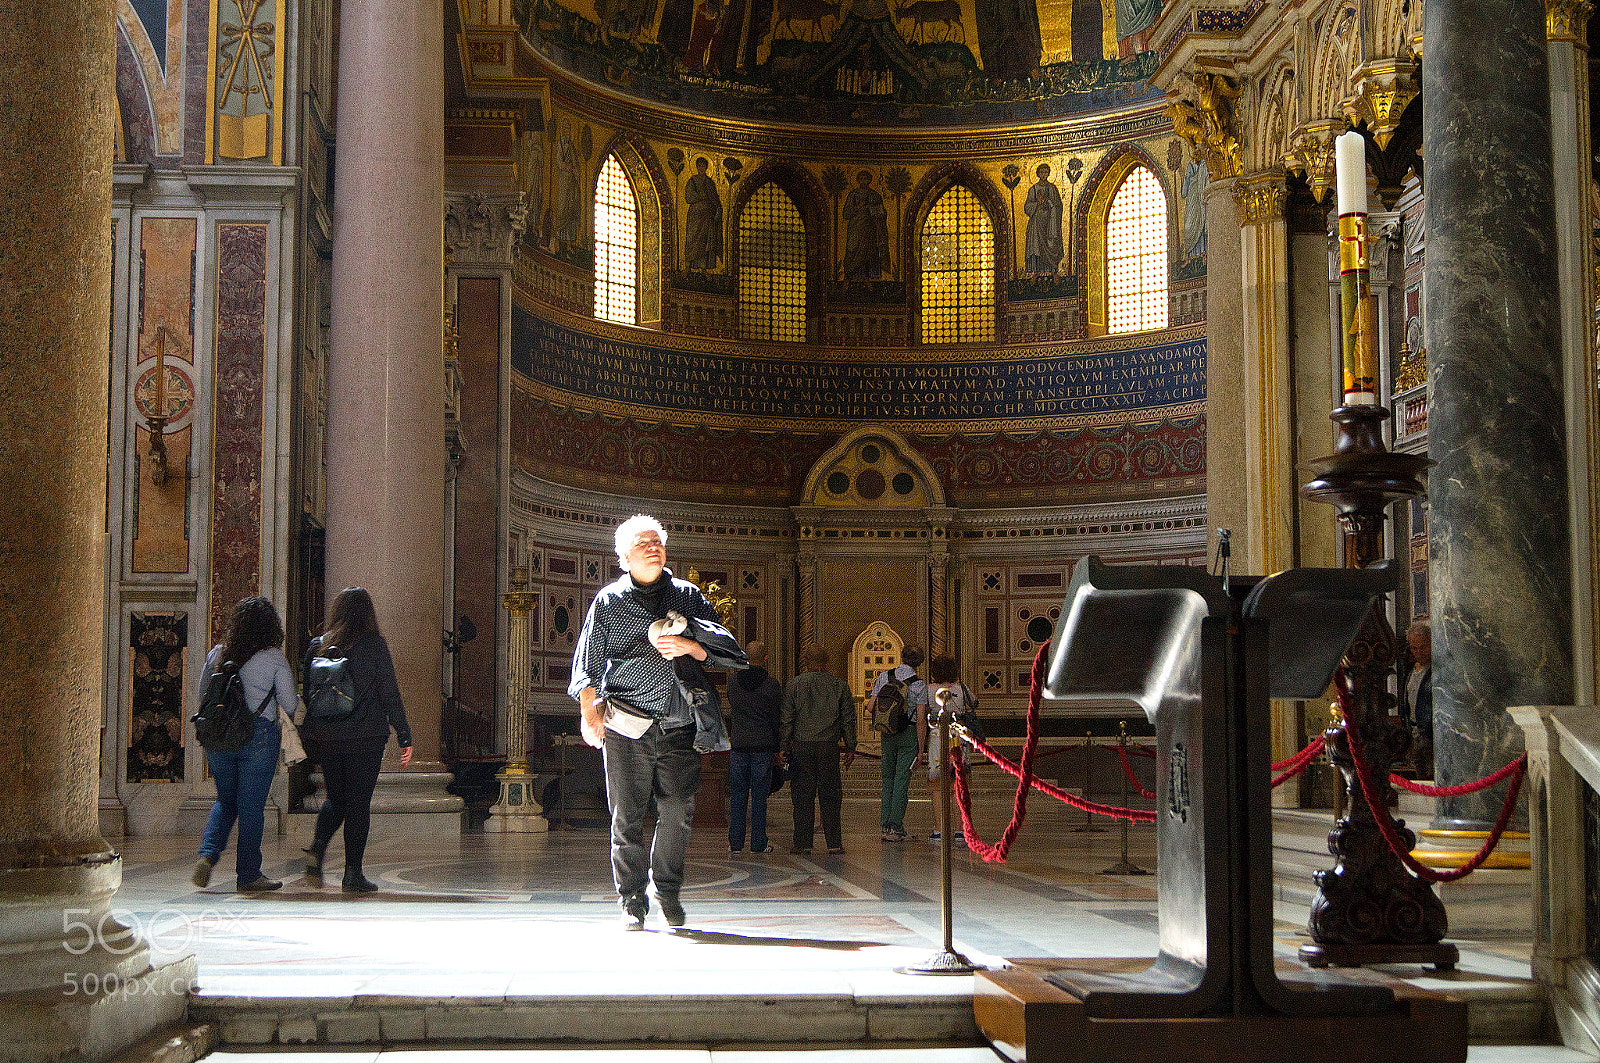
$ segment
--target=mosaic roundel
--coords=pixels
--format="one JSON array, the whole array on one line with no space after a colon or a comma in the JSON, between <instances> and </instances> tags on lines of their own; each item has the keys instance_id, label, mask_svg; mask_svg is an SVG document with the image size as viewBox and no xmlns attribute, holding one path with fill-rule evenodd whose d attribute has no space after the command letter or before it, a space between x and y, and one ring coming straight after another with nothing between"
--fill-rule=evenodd
<instances>
[{"instance_id":1,"label":"mosaic roundel","mask_svg":"<svg viewBox=\"0 0 1600 1063\"><path fill-rule=\"evenodd\" d=\"M886 488L886 484L882 473L874 468L866 468L856 476L856 489L859 496L868 501L874 501L882 496Z\"/></svg>"},{"instance_id":2,"label":"mosaic roundel","mask_svg":"<svg viewBox=\"0 0 1600 1063\"><path fill-rule=\"evenodd\" d=\"M163 409L158 409L157 368L153 365L140 375L134 387L134 402L139 413L146 418L164 415L169 426L191 412L194 406L195 389L192 380L185 371L171 364L166 364L160 398Z\"/></svg>"}]
</instances>

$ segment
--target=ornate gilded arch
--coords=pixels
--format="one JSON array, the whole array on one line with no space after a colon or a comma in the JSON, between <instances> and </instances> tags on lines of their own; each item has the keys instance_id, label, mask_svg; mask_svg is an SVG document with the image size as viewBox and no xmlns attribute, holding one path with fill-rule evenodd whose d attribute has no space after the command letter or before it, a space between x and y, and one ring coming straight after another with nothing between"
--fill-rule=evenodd
<instances>
[{"instance_id":1,"label":"ornate gilded arch","mask_svg":"<svg viewBox=\"0 0 1600 1063\"><path fill-rule=\"evenodd\" d=\"M737 189L731 197L728 219L729 233L727 258L730 275L737 278L739 263L738 222L750 198L766 183L773 182L786 193L800 215L806 229L807 303L808 337L818 333L812 326L825 308L827 287L832 268L830 253L831 213L828 197L816 177L804 167L788 159L771 159L761 163L739 182Z\"/></svg>"},{"instance_id":2,"label":"ornate gilded arch","mask_svg":"<svg viewBox=\"0 0 1600 1063\"><path fill-rule=\"evenodd\" d=\"M1141 166L1151 171L1162 190L1166 203L1169 276L1177 245L1176 198L1165 170L1139 145L1121 145L1118 149L1107 154L1089 175L1075 221L1080 245L1085 249L1080 277L1081 289L1084 293L1084 317L1088 336L1104 335L1107 327L1106 232L1109 213L1114 196L1132 170Z\"/></svg>"},{"instance_id":3,"label":"ornate gilded arch","mask_svg":"<svg viewBox=\"0 0 1600 1063\"><path fill-rule=\"evenodd\" d=\"M632 187L639 210L638 231L637 323L645 327L660 328L663 266L670 267L674 243L669 218L670 198L662 195L660 190L667 186L649 145L630 133L620 133L613 137L599 157L589 191L589 204L592 211L600 173L608 156L616 157Z\"/></svg>"},{"instance_id":4,"label":"ornate gilded arch","mask_svg":"<svg viewBox=\"0 0 1600 1063\"><path fill-rule=\"evenodd\" d=\"M911 336L920 336L922 321L922 236L927 217L940 198L954 186L960 185L972 192L988 215L994 234L995 308L995 336L1001 336L1014 255L1013 229L1005 198L985 174L969 162L962 160L944 163L929 170L909 193L904 223L901 234L901 261L906 264L911 316Z\"/></svg>"}]
</instances>

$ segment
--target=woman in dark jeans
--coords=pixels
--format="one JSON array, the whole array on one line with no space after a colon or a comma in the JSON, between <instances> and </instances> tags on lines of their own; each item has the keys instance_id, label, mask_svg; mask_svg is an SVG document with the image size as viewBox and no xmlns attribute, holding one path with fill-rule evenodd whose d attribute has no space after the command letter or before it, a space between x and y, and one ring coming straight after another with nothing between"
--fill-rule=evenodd
<instances>
[{"instance_id":1,"label":"woman in dark jeans","mask_svg":"<svg viewBox=\"0 0 1600 1063\"><path fill-rule=\"evenodd\" d=\"M196 887L206 888L236 821L239 827L236 854L238 892L259 893L278 889L282 884L263 875L261 845L264 826L264 808L278 763L281 739L280 712L293 713L296 702L292 672L283 651L284 631L275 607L266 597L251 597L238 602L233 611L226 639L211 650L201 671L199 689L202 698L212 677L227 661L236 662L246 704L257 716L252 740L235 752L205 751L218 796L211 809L191 881Z\"/></svg>"},{"instance_id":2,"label":"woman in dark jeans","mask_svg":"<svg viewBox=\"0 0 1600 1063\"><path fill-rule=\"evenodd\" d=\"M411 737L389 649L380 632L371 598L366 589L355 587L342 590L333 603L325 633L310 644L305 675L314 656L347 658L355 691L355 710L340 720L316 720L309 715L301 732L308 755L321 766L327 796L317 817L312 845L307 849L306 879L310 885L321 887L323 858L333 834L343 825L345 860L342 888L345 893L369 893L379 888L363 875L363 859L370 826L370 808L391 726L401 750L400 767L405 768L412 758Z\"/></svg>"}]
</instances>

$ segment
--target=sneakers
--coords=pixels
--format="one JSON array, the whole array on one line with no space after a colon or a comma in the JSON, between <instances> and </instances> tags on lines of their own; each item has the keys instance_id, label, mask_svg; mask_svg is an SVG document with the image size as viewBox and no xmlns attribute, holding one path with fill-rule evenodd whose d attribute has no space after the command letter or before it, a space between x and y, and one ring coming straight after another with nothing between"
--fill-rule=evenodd
<instances>
[{"instance_id":1,"label":"sneakers","mask_svg":"<svg viewBox=\"0 0 1600 1063\"><path fill-rule=\"evenodd\" d=\"M729 850L730 854L737 854L743 851L742 847L730 845Z\"/></svg>"},{"instance_id":2,"label":"sneakers","mask_svg":"<svg viewBox=\"0 0 1600 1063\"><path fill-rule=\"evenodd\" d=\"M929 842L938 842L942 840L941 832L937 830L930 833L929 838Z\"/></svg>"},{"instance_id":3,"label":"sneakers","mask_svg":"<svg viewBox=\"0 0 1600 1063\"><path fill-rule=\"evenodd\" d=\"M812 849L798 846L794 846L789 851L791 855L810 855Z\"/></svg>"},{"instance_id":4,"label":"sneakers","mask_svg":"<svg viewBox=\"0 0 1600 1063\"><path fill-rule=\"evenodd\" d=\"M215 861L208 857L202 856L195 863L190 880L193 885L200 888L204 888L209 885Z\"/></svg>"},{"instance_id":5,"label":"sneakers","mask_svg":"<svg viewBox=\"0 0 1600 1063\"><path fill-rule=\"evenodd\" d=\"M272 880L258 875L255 879L245 883L239 883L237 889L241 893L260 893L281 889L282 883L278 881Z\"/></svg>"},{"instance_id":6,"label":"sneakers","mask_svg":"<svg viewBox=\"0 0 1600 1063\"><path fill-rule=\"evenodd\" d=\"M664 919L670 928L679 928L685 925L686 914L677 896L658 895L657 901Z\"/></svg>"},{"instance_id":7,"label":"sneakers","mask_svg":"<svg viewBox=\"0 0 1600 1063\"><path fill-rule=\"evenodd\" d=\"M905 841L909 835L902 829L897 827L891 827L882 829L881 840L888 842L896 842Z\"/></svg>"},{"instance_id":8,"label":"sneakers","mask_svg":"<svg viewBox=\"0 0 1600 1063\"><path fill-rule=\"evenodd\" d=\"M759 848L752 847L751 852L753 854L769 854L775 852L775 847L769 843L765 847Z\"/></svg>"},{"instance_id":9,"label":"sneakers","mask_svg":"<svg viewBox=\"0 0 1600 1063\"><path fill-rule=\"evenodd\" d=\"M642 931L649 907L647 898L641 895L635 896L624 896L620 900L622 928L627 931Z\"/></svg>"},{"instance_id":10,"label":"sneakers","mask_svg":"<svg viewBox=\"0 0 1600 1063\"><path fill-rule=\"evenodd\" d=\"M827 851L829 855L843 855L846 851L841 845L836 847L829 847Z\"/></svg>"}]
</instances>

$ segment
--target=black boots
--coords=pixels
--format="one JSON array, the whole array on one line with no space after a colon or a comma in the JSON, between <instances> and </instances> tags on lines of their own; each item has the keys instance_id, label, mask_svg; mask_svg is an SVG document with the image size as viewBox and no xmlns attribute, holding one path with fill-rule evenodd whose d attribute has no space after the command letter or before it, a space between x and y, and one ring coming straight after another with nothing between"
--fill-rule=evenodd
<instances>
[{"instance_id":1,"label":"black boots","mask_svg":"<svg viewBox=\"0 0 1600 1063\"><path fill-rule=\"evenodd\" d=\"M344 874L341 888L343 893L358 894L375 892L380 888L366 878L360 868L351 869L347 868Z\"/></svg>"},{"instance_id":2,"label":"black boots","mask_svg":"<svg viewBox=\"0 0 1600 1063\"><path fill-rule=\"evenodd\" d=\"M313 846L302 850L306 855L306 861L304 875L306 882L313 887L321 889L324 883L323 878L322 867L325 845L320 846L313 842Z\"/></svg>"}]
</instances>

